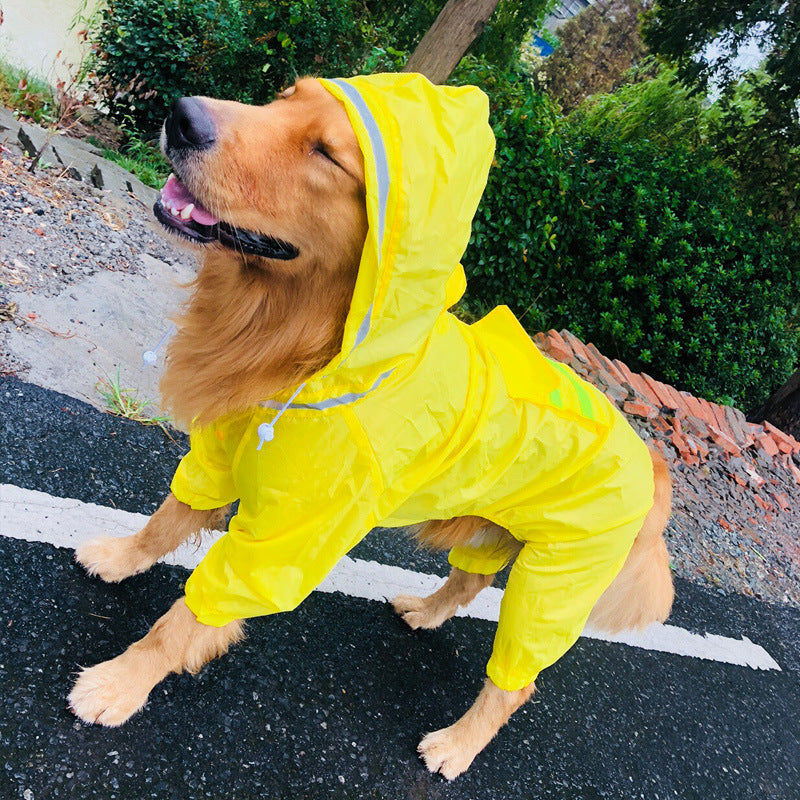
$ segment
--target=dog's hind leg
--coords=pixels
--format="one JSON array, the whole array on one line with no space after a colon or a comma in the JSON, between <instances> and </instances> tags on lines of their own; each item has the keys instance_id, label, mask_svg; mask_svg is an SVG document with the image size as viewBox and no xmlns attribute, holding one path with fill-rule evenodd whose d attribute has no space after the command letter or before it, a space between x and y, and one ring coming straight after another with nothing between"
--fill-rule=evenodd
<instances>
[{"instance_id":1,"label":"dog's hind leg","mask_svg":"<svg viewBox=\"0 0 800 800\"><path fill-rule=\"evenodd\" d=\"M654 622L664 622L669 615L674 597L673 582L669 564L669 556L663 535L670 516L672 486L667 464L655 450L650 450L653 462L655 485L654 506L647 515L621 570L599 599L589 616L588 623L592 628L614 634L624 630L640 629Z\"/></svg>"},{"instance_id":2,"label":"dog's hind leg","mask_svg":"<svg viewBox=\"0 0 800 800\"><path fill-rule=\"evenodd\" d=\"M453 616L459 607L467 605L483 589L491 585L495 574L483 575L469 573L457 568L453 568L445 584L435 592L426 598L409 595L400 595L391 600L395 610L412 629L435 629Z\"/></svg>"},{"instance_id":3,"label":"dog's hind leg","mask_svg":"<svg viewBox=\"0 0 800 800\"><path fill-rule=\"evenodd\" d=\"M431 595L425 598L408 595L401 595L394 598L392 603L396 611L412 629L422 628L431 629L439 626L454 615L460 606L467 606L481 590L491 585L495 574L519 553L520 543L503 528L483 518L475 516L466 516L443 520L436 520L426 523L415 537L424 545L436 549L451 549L450 558L453 568L445 584Z\"/></svg>"},{"instance_id":4,"label":"dog's hind leg","mask_svg":"<svg viewBox=\"0 0 800 800\"><path fill-rule=\"evenodd\" d=\"M530 698L534 691L534 683L518 691L501 690L488 678L475 702L468 712L450 727L427 734L417 748L430 772L440 772L447 780L452 780L465 771L475 758L508 721L512 714Z\"/></svg>"},{"instance_id":5,"label":"dog's hind leg","mask_svg":"<svg viewBox=\"0 0 800 800\"><path fill-rule=\"evenodd\" d=\"M243 626L239 620L218 628L201 624L186 604L184 598L180 598L155 624L147 635L114 659L82 670L68 698L70 709L84 721L109 726L119 726L144 706L152 688L171 672L198 672L205 663L225 653L230 646L243 638Z\"/></svg>"},{"instance_id":6,"label":"dog's hind leg","mask_svg":"<svg viewBox=\"0 0 800 800\"><path fill-rule=\"evenodd\" d=\"M206 511L195 510L177 500L171 493L141 531L134 535L125 537L99 537L84 542L76 548L75 558L92 575L96 575L108 582L116 582L149 569L157 560L175 549L191 536L198 533L203 529L212 529L224 521L228 507Z\"/></svg>"}]
</instances>

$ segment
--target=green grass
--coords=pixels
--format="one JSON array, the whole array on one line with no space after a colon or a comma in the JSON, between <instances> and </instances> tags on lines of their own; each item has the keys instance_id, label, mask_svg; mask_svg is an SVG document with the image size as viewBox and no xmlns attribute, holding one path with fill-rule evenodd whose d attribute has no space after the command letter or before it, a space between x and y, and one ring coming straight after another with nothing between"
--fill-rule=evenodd
<instances>
[{"instance_id":1,"label":"green grass","mask_svg":"<svg viewBox=\"0 0 800 800\"><path fill-rule=\"evenodd\" d=\"M145 184L157 189L163 186L170 172L169 164L155 144L133 137L119 150L104 149L102 154L104 158L113 161L135 175Z\"/></svg>"},{"instance_id":2,"label":"green grass","mask_svg":"<svg viewBox=\"0 0 800 800\"><path fill-rule=\"evenodd\" d=\"M147 425L158 425L163 428L169 420L168 415L153 415L148 412L147 408L154 405L154 401L150 400L140 399L138 390L122 387L120 381L120 370L118 366L115 375L111 377L107 375L96 383L95 387L102 398L109 413L128 419L134 420Z\"/></svg>"},{"instance_id":3,"label":"green grass","mask_svg":"<svg viewBox=\"0 0 800 800\"><path fill-rule=\"evenodd\" d=\"M17 111L22 115L41 125L53 124L58 118L58 105L52 91L47 83L33 76L26 71L15 67L0 59L0 103Z\"/></svg>"}]
</instances>

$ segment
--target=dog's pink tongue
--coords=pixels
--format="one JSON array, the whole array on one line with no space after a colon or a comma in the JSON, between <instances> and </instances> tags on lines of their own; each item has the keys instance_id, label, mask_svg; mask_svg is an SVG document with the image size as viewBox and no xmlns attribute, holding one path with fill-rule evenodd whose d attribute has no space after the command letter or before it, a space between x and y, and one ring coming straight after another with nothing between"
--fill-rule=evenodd
<instances>
[{"instance_id":1,"label":"dog's pink tongue","mask_svg":"<svg viewBox=\"0 0 800 800\"><path fill-rule=\"evenodd\" d=\"M163 204L172 211L179 212L191 204L193 207L190 213L191 218L200 224L209 226L218 223L219 219L212 214L197 201L175 175L171 173L161 191L161 199Z\"/></svg>"}]
</instances>

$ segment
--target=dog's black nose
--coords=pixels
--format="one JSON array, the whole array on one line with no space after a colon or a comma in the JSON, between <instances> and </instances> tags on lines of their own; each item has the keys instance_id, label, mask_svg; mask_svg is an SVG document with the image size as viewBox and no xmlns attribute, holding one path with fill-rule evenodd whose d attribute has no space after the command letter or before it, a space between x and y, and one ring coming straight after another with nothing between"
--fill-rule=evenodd
<instances>
[{"instance_id":1,"label":"dog's black nose","mask_svg":"<svg viewBox=\"0 0 800 800\"><path fill-rule=\"evenodd\" d=\"M215 140L215 125L210 113L201 100L195 97L186 97L176 100L173 104L165 124L168 147L182 149L199 149L211 146Z\"/></svg>"}]
</instances>

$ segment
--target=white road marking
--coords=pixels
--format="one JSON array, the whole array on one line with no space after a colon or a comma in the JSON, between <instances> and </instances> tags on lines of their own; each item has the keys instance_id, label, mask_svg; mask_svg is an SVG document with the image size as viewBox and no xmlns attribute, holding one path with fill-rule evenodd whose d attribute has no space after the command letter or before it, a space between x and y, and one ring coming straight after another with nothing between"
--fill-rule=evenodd
<instances>
[{"instance_id":1,"label":"white road marking","mask_svg":"<svg viewBox=\"0 0 800 800\"><path fill-rule=\"evenodd\" d=\"M147 520L147 516L59 497L6 484L0 484L0 534L7 537L46 543L73 550L81 541L100 535L130 535L141 529ZM672 625L651 625L647 630L611 636L586 629L582 636L640 648L765 670L782 669L765 649L744 637L740 640L711 634L699 635ZM383 602L398 594L427 595L445 582L441 577L345 556L317 589L323 592L341 592L349 596ZM483 591L468 607L459 609L458 615L497 622L503 590L490 588ZM192 569L197 566L215 539L222 534L216 531L204 537L201 547L184 545L164 559L165 563Z\"/></svg>"}]
</instances>

